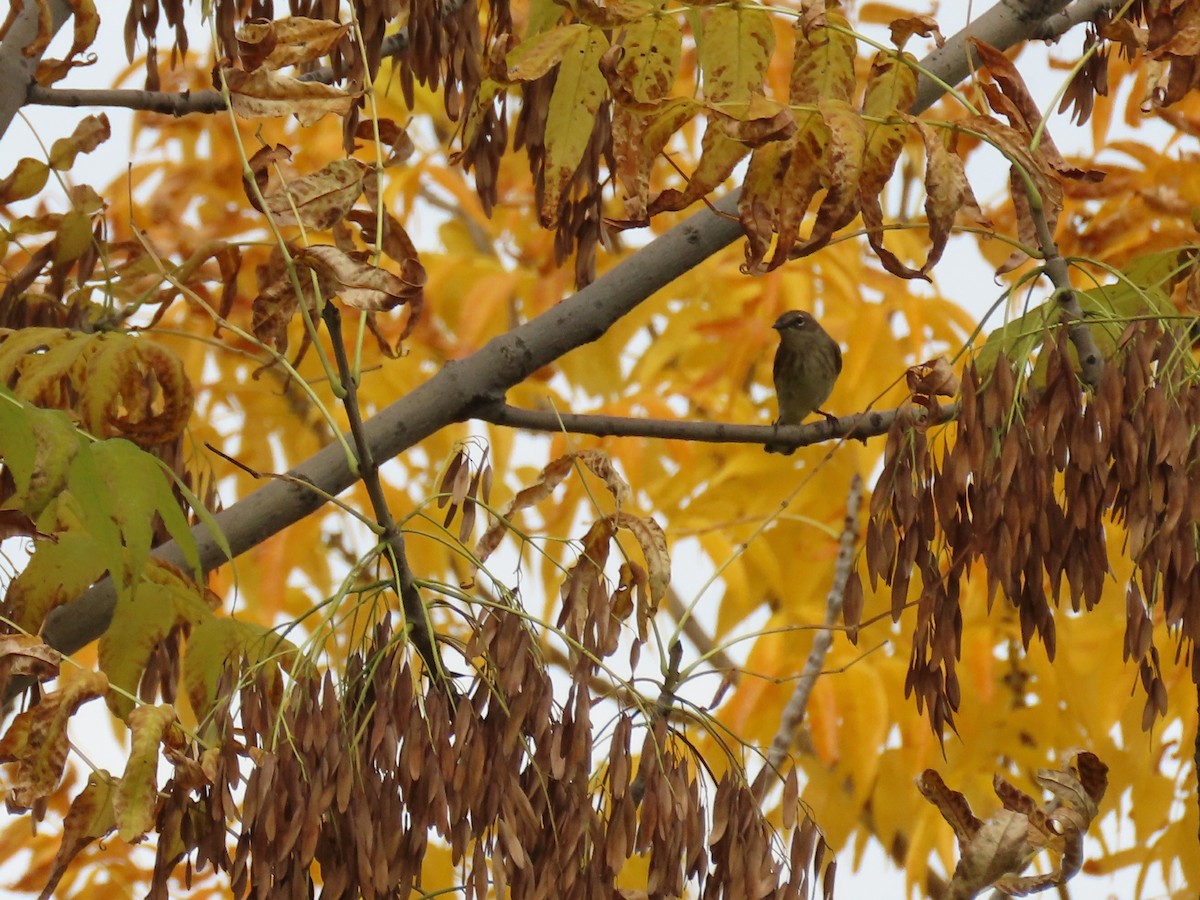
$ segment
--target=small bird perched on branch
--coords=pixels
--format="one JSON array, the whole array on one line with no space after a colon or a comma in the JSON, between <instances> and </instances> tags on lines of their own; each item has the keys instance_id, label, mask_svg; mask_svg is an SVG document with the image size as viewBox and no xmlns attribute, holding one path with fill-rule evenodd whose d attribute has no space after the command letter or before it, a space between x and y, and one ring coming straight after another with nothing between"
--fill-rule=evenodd
<instances>
[{"instance_id":1,"label":"small bird perched on branch","mask_svg":"<svg viewBox=\"0 0 1200 900\"><path fill-rule=\"evenodd\" d=\"M780 344L774 360L773 375L779 410L775 425L799 425L813 411L829 416L818 408L829 396L842 367L841 348L808 312L791 310L782 314L772 326L780 334ZM767 452L789 455L795 451L795 446L768 443L764 446Z\"/></svg>"}]
</instances>

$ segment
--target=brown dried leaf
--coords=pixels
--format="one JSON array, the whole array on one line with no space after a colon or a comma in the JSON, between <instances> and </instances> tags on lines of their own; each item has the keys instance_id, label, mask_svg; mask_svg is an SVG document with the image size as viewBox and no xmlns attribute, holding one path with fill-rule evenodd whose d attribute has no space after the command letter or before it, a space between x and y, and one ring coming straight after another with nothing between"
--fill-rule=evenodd
<instances>
[{"instance_id":1,"label":"brown dried leaf","mask_svg":"<svg viewBox=\"0 0 1200 900\"><path fill-rule=\"evenodd\" d=\"M893 44L898 48L903 48L909 38L915 34L925 37L933 37L936 47L941 48L945 43L945 39L941 32L937 22L932 16L919 14L892 19L889 24L890 38Z\"/></svg>"},{"instance_id":2,"label":"brown dried leaf","mask_svg":"<svg viewBox=\"0 0 1200 900\"><path fill-rule=\"evenodd\" d=\"M39 704L17 715L0 741L0 763L16 763L15 769L9 772L10 808L28 809L51 793L61 780L68 750L67 723L83 703L104 695L108 688L108 681L101 672L85 670L59 683L59 689L43 696Z\"/></svg>"},{"instance_id":3,"label":"brown dried leaf","mask_svg":"<svg viewBox=\"0 0 1200 900\"><path fill-rule=\"evenodd\" d=\"M350 30L350 24L340 24L330 19L316 19L294 16L274 21L260 20L243 24L236 33L240 61L249 72L263 66L273 70L314 60L327 55Z\"/></svg>"},{"instance_id":4,"label":"brown dried leaf","mask_svg":"<svg viewBox=\"0 0 1200 900\"><path fill-rule=\"evenodd\" d=\"M936 771L927 768L916 780L916 785L922 796L936 807L950 826L961 843L969 841L979 829L982 823L972 812L969 804L961 793L949 789Z\"/></svg>"},{"instance_id":5,"label":"brown dried leaf","mask_svg":"<svg viewBox=\"0 0 1200 900\"><path fill-rule=\"evenodd\" d=\"M990 228L991 224L984 215L966 177L962 159L947 148L939 131L918 119L912 118L923 137L926 154L926 169L925 178L926 200L925 207L930 233L930 249L921 271L927 273L940 260L960 210L969 215L971 220L982 227Z\"/></svg>"},{"instance_id":6,"label":"brown dried leaf","mask_svg":"<svg viewBox=\"0 0 1200 900\"><path fill-rule=\"evenodd\" d=\"M290 181L280 189L264 195L267 209L278 226L302 225L307 229L322 231L345 219L363 191L363 179L367 166L355 159L339 159L330 163L319 171Z\"/></svg>"},{"instance_id":7,"label":"brown dried leaf","mask_svg":"<svg viewBox=\"0 0 1200 900\"><path fill-rule=\"evenodd\" d=\"M60 653L42 642L38 635L18 634L0 635L0 694L4 693L13 677L27 677L39 682L48 680L58 675L62 657Z\"/></svg>"},{"instance_id":8,"label":"brown dried leaf","mask_svg":"<svg viewBox=\"0 0 1200 900\"><path fill-rule=\"evenodd\" d=\"M89 844L110 834L117 826L113 806L113 792L115 783L110 774L102 769L91 773L85 786L73 800L63 822L63 834L41 894L41 898L50 898L73 859Z\"/></svg>"},{"instance_id":9,"label":"brown dried leaf","mask_svg":"<svg viewBox=\"0 0 1200 900\"><path fill-rule=\"evenodd\" d=\"M616 521L618 526L631 532L641 547L646 562L649 575L649 584L652 604L655 609L665 595L671 578L669 553L664 532L653 518L638 516L622 511L617 513Z\"/></svg>"},{"instance_id":10,"label":"brown dried leaf","mask_svg":"<svg viewBox=\"0 0 1200 900\"><path fill-rule=\"evenodd\" d=\"M474 555L481 562L485 561L497 547L508 527L508 522L516 512L534 505L549 497L557 486L572 471L575 454L568 454L552 461L544 467L533 484L517 493L501 512L496 522L492 523L476 545Z\"/></svg>"},{"instance_id":11,"label":"brown dried leaf","mask_svg":"<svg viewBox=\"0 0 1200 900\"><path fill-rule=\"evenodd\" d=\"M312 81L306 82L278 75L261 68L251 73L226 65L219 70L229 88L231 105L234 112L244 118L267 118L295 114L303 126L310 126L329 113L345 116L349 114L361 91L350 91Z\"/></svg>"},{"instance_id":12,"label":"brown dried leaf","mask_svg":"<svg viewBox=\"0 0 1200 900\"><path fill-rule=\"evenodd\" d=\"M374 143L377 139L384 146L391 148L383 163L385 168L406 162L415 151L415 145L404 128L389 117L377 120L365 119L360 122L355 132L356 138Z\"/></svg>"},{"instance_id":13,"label":"brown dried leaf","mask_svg":"<svg viewBox=\"0 0 1200 900\"><path fill-rule=\"evenodd\" d=\"M632 496L632 491L629 485L613 466L612 459L607 453L598 449L589 449L570 454L595 475L603 480L606 487L613 496L619 506L623 506L629 502Z\"/></svg>"},{"instance_id":14,"label":"brown dried leaf","mask_svg":"<svg viewBox=\"0 0 1200 900\"><path fill-rule=\"evenodd\" d=\"M307 246L295 256L296 263L314 269L322 278L322 282L347 305L360 310L378 311L391 309L406 302L409 296L421 290L421 286L407 283L399 276L372 265L331 245Z\"/></svg>"},{"instance_id":15,"label":"brown dried leaf","mask_svg":"<svg viewBox=\"0 0 1200 900\"><path fill-rule=\"evenodd\" d=\"M827 190L808 240L793 248L790 254L792 259L810 255L825 246L837 230L850 223L859 211L859 191L865 160L867 130L863 117L844 102L822 99L816 104L829 132L829 144L825 147L823 183Z\"/></svg>"}]
</instances>

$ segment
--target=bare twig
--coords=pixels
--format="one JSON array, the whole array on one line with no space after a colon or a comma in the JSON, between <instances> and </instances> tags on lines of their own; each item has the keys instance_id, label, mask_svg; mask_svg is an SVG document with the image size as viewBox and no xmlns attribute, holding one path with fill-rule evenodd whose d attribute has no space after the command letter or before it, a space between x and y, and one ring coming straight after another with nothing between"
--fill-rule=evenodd
<instances>
[{"instance_id":1,"label":"bare twig","mask_svg":"<svg viewBox=\"0 0 1200 900\"><path fill-rule=\"evenodd\" d=\"M326 302L321 315L328 329L341 383L344 390L343 405L347 414L361 478L369 496L376 521L382 530L381 539L388 549L411 641L429 670L431 677L441 678L444 674L434 640L432 626L407 559L404 538L391 513L370 443L366 434L357 395L357 384L346 353L342 335L340 314L333 302Z\"/></svg>"},{"instance_id":2,"label":"bare twig","mask_svg":"<svg viewBox=\"0 0 1200 900\"><path fill-rule=\"evenodd\" d=\"M1044 261L1044 269L1055 288L1055 294L1059 307L1067 318L1068 335L1077 353L1080 364L1080 378L1089 386L1094 387L1098 384L1104 365L1104 359L1086 322L1076 294L1071 284L1068 265L1061 255L1045 215L1042 199L1031 185L1027 185L1031 217L1035 226Z\"/></svg>"},{"instance_id":3,"label":"bare twig","mask_svg":"<svg viewBox=\"0 0 1200 900\"><path fill-rule=\"evenodd\" d=\"M161 92L132 89L59 89L43 87L30 81L25 102L35 105L70 107L96 106L126 108L181 117L188 114L213 114L227 109L221 93L215 90L172 92ZM381 45L381 58L403 54L409 46L407 27L386 38ZM331 84L336 79L332 67L324 66L298 76L298 81ZM462 6L460 1L452 7ZM453 7L445 13L454 12Z\"/></svg>"},{"instance_id":4,"label":"bare twig","mask_svg":"<svg viewBox=\"0 0 1200 900\"><path fill-rule=\"evenodd\" d=\"M887 433L897 416L912 416L914 420L935 424L952 420L958 412L954 404L944 404L931 421L923 408L906 405L895 409L867 412L826 419L801 426L747 425L719 422L655 419L601 415L570 414L517 408L504 403L482 405L471 412L472 417L495 424L537 431L577 433L606 437L615 436L686 440L691 442L765 444L769 442L799 447L839 438L863 439Z\"/></svg>"},{"instance_id":5,"label":"bare twig","mask_svg":"<svg viewBox=\"0 0 1200 900\"><path fill-rule=\"evenodd\" d=\"M863 494L863 479L856 473L851 480L847 498L847 511L836 560L833 580L827 596L823 627L816 631L811 649L780 722L762 770L754 783L755 796L760 802L766 791L770 773L779 771L804 717L808 701L817 678L820 674L833 640L833 630L841 617L844 595L851 572L859 526L858 520Z\"/></svg>"}]
</instances>

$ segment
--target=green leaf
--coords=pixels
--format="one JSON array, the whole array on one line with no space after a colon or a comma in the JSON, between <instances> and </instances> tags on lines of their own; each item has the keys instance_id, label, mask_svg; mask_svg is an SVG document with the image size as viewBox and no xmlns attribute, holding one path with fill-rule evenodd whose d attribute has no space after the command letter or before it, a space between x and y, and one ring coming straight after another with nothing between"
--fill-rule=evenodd
<instances>
[{"instance_id":1,"label":"green leaf","mask_svg":"<svg viewBox=\"0 0 1200 900\"><path fill-rule=\"evenodd\" d=\"M156 514L161 518L170 535L179 545L189 565L194 569L199 569L198 552L187 521L172 491L170 482L162 470L160 461L125 439L111 439L92 445L91 452L106 473L116 498L113 513L120 525L130 557L131 577L140 571L152 545L151 525Z\"/></svg>"},{"instance_id":2,"label":"green leaf","mask_svg":"<svg viewBox=\"0 0 1200 900\"><path fill-rule=\"evenodd\" d=\"M164 563L158 563L147 567L129 596L118 599L110 626L100 640L98 650L99 664L112 685L130 694L135 694L144 674L151 655L176 626L188 625L194 628L213 617L213 613L201 597L199 588L174 568ZM124 718L133 710L133 700L116 691L111 691L107 696L108 705L115 715Z\"/></svg>"},{"instance_id":3,"label":"green leaf","mask_svg":"<svg viewBox=\"0 0 1200 900\"><path fill-rule=\"evenodd\" d=\"M60 533L56 542L39 541L25 568L10 584L5 595L6 614L23 631L37 634L51 609L80 595L105 573L100 550L92 536L81 528ZM61 511L65 507L73 507L74 503L69 494L63 493L51 511ZM47 530L54 530L52 526L41 526Z\"/></svg>"},{"instance_id":4,"label":"green leaf","mask_svg":"<svg viewBox=\"0 0 1200 900\"><path fill-rule=\"evenodd\" d=\"M111 474L102 467L101 462L89 447L76 454L68 472L68 489L77 503L82 528L91 536L95 543L100 565L110 573L119 597L128 595L130 574L136 577L137 567L131 572L127 571L122 531L115 516L118 500L112 488ZM141 529L135 528L132 537L136 540L141 532L148 532L149 526L144 523ZM144 540L148 554L148 534ZM136 554L136 546L129 549Z\"/></svg>"},{"instance_id":5,"label":"green leaf","mask_svg":"<svg viewBox=\"0 0 1200 900\"><path fill-rule=\"evenodd\" d=\"M1115 353L1118 341L1129 321L1150 317L1171 317L1177 315L1169 296L1170 278L1179 272L1177 249L1136 260L1124 271L1117 282L1087 290L1076 290L1076 296L1099 349L1107 359ZM1001 354L1015 361L1028 360L1043 341L1046 329L1059 321L1060 306L1053 297L993 331L975 357L975 366L982 376L990 372Z\"/></svg>"}]
</instances>

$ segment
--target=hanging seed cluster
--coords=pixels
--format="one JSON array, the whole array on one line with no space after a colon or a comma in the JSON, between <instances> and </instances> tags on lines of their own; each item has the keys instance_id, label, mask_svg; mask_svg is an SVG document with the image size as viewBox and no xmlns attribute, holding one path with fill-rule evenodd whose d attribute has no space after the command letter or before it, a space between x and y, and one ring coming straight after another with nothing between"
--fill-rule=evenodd
<instances>
[{"instance_id":1,"label":"hanging seed cluster","mask_svg":"<svg viewBox=\"0 0 1200 900\"><path fill-rule=\"evenodd\" d=\"M1065 591L1073 610L1090 609L1100 600L1120 538L1112 540L1113 523L1125 528L1125 548L1137 568L1127 587L1125 656L1138 661L1147 698L1142 722L1148 727L1165 710L1166 698L1151 626L1152 610L1180 634L1192 662L1193 678L1200 684L1200 662L1194 648L1200 637L1200 391L1189 349L1173 334L1139 323L1126 331L1094 392L1081 389L1062 328L1043 345L1036 371L1045 386L1022 390L1016 368L1002 359L985 380L972 367L963 378L956 441L939 464L931 454L925 432L897 422L888 438L884 467L874 493L866 545L867 568L873 585L880 579L891 587L892 617L898 619L908 602L911 576L918 575L920 588L906 689L929 714L935 732L950 724L961 699L956 667L961 650L960 580L980 560L989 583L989 607L999 592L1017 611L1025 647L1036 636L1052 659L1055 652L1055 612Z\"/></svg>"},{"instance_id":2,"label":"hanging seed cluster","mask_svg":"<svg viewBox=\"0 0 1200 900\"><path fill-rule=\"evenodd\" d=\"M441 685L424 689L405 661L405 646L380 628L370 652L355 659L340 688L329 676L296 683L287 691L266 676L232 691L217 718L218 748L196 759L173 756L176 772L159 807L159 851L152 897L168 897L168 880L184 855L186 875L209 864L230 876L235 897L309 898L318 883L323 899L405 897L420 891L450 888L467 898L611 898L618 895L616 876L631 858L643 858L650 896L811 897L826 848L811 820L789 817L790 842L764 818L744 780L728 774L713 791L686 745L660 716L644 733L639 758L632 755L636 717L604 707L611 735L597 741L587 667L580 669L559 705L524 620L514 612L489 612L465 652L480 663L473 689L455 702ZM431 840L450 847L459 881L454 885L422 883L422 868ZM831 862L823 880L827 894L833 889Z\"/></svg>"}]
</instances>

